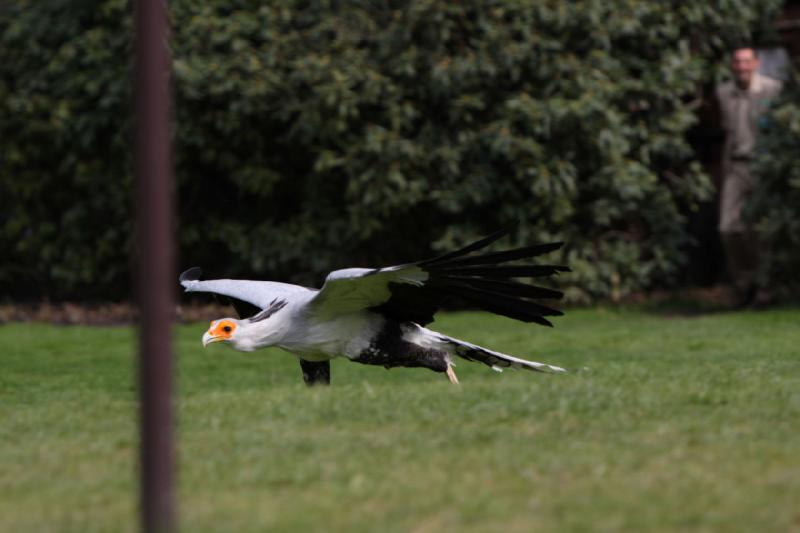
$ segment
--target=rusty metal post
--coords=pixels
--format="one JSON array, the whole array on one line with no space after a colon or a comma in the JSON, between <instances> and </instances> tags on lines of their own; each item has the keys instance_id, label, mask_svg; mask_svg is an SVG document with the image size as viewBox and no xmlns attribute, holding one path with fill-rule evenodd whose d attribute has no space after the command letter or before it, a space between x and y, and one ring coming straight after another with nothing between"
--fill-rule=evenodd
<instances>
[{"instance_id":1,"label":"rusty metal post","mask_svg":"<svg viewBox=\"0 0 800 533\"><path fill-rule=\"evenodd\" d=\"M146 532L166 532L175 530L173 424L171 391L172 383L172 326L175 284L173 228L173 209L170 148L170 96L167 9L165 0L135 0L136 33L135 88L137 240L138 250L138 277L140 374L140 485L141 529Z\"/></svg>"}]
</instances>

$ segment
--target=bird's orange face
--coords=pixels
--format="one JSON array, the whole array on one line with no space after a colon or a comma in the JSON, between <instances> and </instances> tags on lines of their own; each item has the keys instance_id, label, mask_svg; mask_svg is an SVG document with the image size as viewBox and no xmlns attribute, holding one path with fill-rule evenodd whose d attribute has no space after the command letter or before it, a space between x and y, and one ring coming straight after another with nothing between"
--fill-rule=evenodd
<instances>
[{"instance_id":1,"label":"bird's orange face","mask_svg":"<svg viewBox=\"0 0 800 533\"><path fill-rule=\"evenodd\" d=\"M231 320L227 319L220 319L222 320L212 321L208 330L203 337L203 344L206 346L211 343L229 341L237 328L237 324Z\"/></svg>"}]
</instances>

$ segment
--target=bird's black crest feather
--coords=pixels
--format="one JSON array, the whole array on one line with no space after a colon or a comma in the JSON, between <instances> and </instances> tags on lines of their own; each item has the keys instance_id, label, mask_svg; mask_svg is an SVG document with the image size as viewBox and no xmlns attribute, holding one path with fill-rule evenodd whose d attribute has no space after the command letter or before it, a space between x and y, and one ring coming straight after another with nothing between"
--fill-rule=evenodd
<instances>
[{"instance_id":1,"label":"bird's black crest feather","mask_svg":"<svg viewBox=\"0 0 800 533\"><path fill-rule=\"evenodd\" d=\"M268 307L250 318L249 319L250 322L253 323L259 322L267 319L275 313L280 310L287 305L287 300L278 300L277 298L272 301Z\"/></svg>"}]
</instances>

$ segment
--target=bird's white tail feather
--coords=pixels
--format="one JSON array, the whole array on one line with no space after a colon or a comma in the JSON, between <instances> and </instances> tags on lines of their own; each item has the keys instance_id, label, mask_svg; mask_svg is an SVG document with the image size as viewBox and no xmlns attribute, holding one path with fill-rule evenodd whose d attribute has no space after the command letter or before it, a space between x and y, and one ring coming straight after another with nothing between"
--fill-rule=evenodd
<instances>
[{"instance_id":1,"label":"bird's white tail feather","mask_svg":"<svg viewBox=\"0 0 800 533\"><path fill-rule=\"evenodd\" d=\"M467 360L480 362L485 364L497 371L501 371L505 368L521 369L525 369L533 371L554 373L555 372L565 372L564 368L539 362L531 361L509 355L491 350L457 339L440 334L440 340L444 342L451 353Z\"/></svg>"}]
</instances>

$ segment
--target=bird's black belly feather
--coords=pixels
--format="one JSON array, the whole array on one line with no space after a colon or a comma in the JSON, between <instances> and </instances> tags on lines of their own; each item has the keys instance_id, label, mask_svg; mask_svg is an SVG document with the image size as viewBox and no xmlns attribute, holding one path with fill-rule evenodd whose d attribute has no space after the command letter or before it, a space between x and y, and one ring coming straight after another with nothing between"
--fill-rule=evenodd
<instances>
[{"instance_id":1,"label":"bird's black belly feather","mask_svg":"<svg viewBox=\"0 0 800 533\"><path fill-rule=\"evenodd\" d=\"M372 340L368 348L361 352L358 357L351 360L364 364L383 366L388 369L394 367L423 367L438 372L446 372L448 366L447 353L442 350L438 350L417 345L403 338L403 326L396 321L386 320L382 328Z\"/></svg>"}]
</instances>

